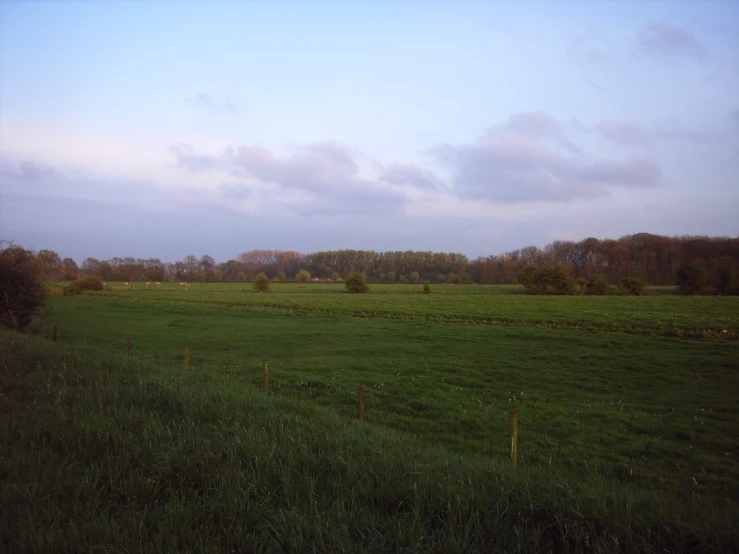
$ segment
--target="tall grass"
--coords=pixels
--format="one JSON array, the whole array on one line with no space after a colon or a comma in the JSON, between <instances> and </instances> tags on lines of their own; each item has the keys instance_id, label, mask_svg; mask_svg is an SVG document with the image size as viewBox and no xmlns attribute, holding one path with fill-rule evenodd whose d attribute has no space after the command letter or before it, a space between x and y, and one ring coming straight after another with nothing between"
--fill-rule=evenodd
<instances>
[{"instance_id":1,"label":"tall grass","mask_svg":"<svg viewBox=\"0 0 739 554\"><path fill-rule=\"evenodd\" d=\"M739 547L736 500L686 489L678 494L611 480L574 468L521 467L514 473L507 464L472 455L463 457L415 439L413 435L351 420L294 398L266 397L255 387L231 387L218 380L206 381L171 365L107 355L93 348L52 342L2 331L0 341L0 552L357 552L732 552Z\"/></svg>"}]
</instances>

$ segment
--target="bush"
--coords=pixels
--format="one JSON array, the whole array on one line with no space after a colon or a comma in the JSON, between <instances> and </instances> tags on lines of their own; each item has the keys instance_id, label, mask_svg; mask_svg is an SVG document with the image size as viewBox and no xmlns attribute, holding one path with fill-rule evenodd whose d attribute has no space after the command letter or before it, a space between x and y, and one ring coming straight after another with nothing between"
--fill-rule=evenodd
<instances>
[{"instance_id":1,"label":"bush","mask_svg":"<svg viewBox=\"0 0 739 554\"><path fill-rule=\"evenodd\" d=\"M268 278L265 273L259 273L255 278L253 285L253 288L261 293L264 292L269 291L269 286L270 282Z\"/></svg>"},{"instance_id":2,"label":"bush","mask_svg":"<svg viewBox=\"0 0 739 554\"><path fill-rule=\"evenodd\" d=\"M711 278L711 283L714 287L714 292L720 296L724 295L739 294L739 271L731 266L724 264L714 269Z\"/></svg>"},{"instance_id":3,"label":"bush","mask_svg":"<svg viewBox=\"0 0 739 554\"><path fill-rule=\"evenodd\" d=\"M429 294L431 293L431 289L428 282L426 282L424 283L423 292L425 294Z\"/></svg>"},{"instance_id":4,"label":"bush","mask_svg":"<svg viewBox=\"0 0 739 554\"><path fill-rule=\"evenodd\" d=\"M581 277L576 280L576 282L579 287L579 291L581 296L583 295L584 290L588 282L586 278Z\"/></svg>"},{"instance_id":5,"label":"bush","mask_svg":"<svg viewBox=\"0 0 739 554\"><path fill-rule=\"evenodd\" d=\"M638 277L626 277L620 281L619 285L619 289L626 294L641 295L644 293L645 286L645 282L642 278Z\"/></svg>"},{"instance_id":6,"label":"bush","mask_svg":"<svg viewBox=\"0 0 739 554\"><path fill-rule=\"evenodd\" d=\"M299 271L295 278L297 280L296 281L305 283L310 282L311 278L311 277L310 273L306 270L304 269Z\"/></svg>"},{"instance_id":7,"label":"bush","mask_svg":"<svg viewBox=\"0 0 739 554\"><path fill-rule=\"evenodd\" d=\"M610 285L606 276L602 274L597 274L590 278L586 286L587 290L590 294L601 295L606 295L610 294L611 290Z\"/></svg>"},{"instance_id":8,"label":"bush","mask_svg":"<svg viewBox=\"0 0 739 554\"><path fill-rule=\"evenodd\" d=\"M365 293L369 291L369 287L367 286L366 275L361 272L352 272L348 277L345 283L345 287L349 293Z\"/></svg>"},{"instance_id":9,"label":"bush","mask_svg":"<svg viewBox=\"0 0 739 554\"><path fill-rule=\"evenodd\" d=\"M75 295L87 290L103 290L104 286L103 282L98 276L88 276L72 282L65 289L65 294L70 295Z\"/></svg>"},{"instance_id":10,"label":"bush","mask_svg":"<svg viewBox=\"0 0 739 554\"><path fill-rule=\"evenodd\" d=\"M44 291L38 276L36 257L33 252L11 243L0 251L0 307L0 323L4 326L19 330L25 328L30 324L34 311L44 303Z\"/></svg>"},{"instance_id":11,"label":"bush","mask_svg":"<svg viewBox=\"0 0 739 554\"><path fill-rule=\"evenodd\" d=\"M695 295L700 293L706 282L706 273L700 261L696 260L689 262L685 262L681 264L678 270L676 278L676 283L681 293Z\"/></svg>"},{"instance_id":12,"label":"bush","mask_svg":"<svg viewBox=\"0 0 739 554\"><path fill-rule=\"evenodd\" d=\"M519 273L517 277L518 282L523 285L531 294L550 294L567 295L574 290L574 283L566 267L562 265L552 266L551 265L538 268L532 265L526 265Z\"/></svg>"}]
</instances>

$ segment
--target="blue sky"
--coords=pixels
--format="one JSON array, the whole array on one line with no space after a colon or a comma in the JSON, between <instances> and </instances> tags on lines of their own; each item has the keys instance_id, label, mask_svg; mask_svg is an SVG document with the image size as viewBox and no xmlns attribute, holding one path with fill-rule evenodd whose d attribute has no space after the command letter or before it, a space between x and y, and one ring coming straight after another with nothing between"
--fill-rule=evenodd
<instances>
[{"instance_id":1,"label":"blue sky","mask_svg":"<svg viewBox=\"0 0 739 554\"><path fill-rule=\"evenodd\" d=\"M0 2L0 237L33 249L49 248L72 258L126 256L174 259L207 253L222 261L254 248L311 251L344 248L455 251L474 257L562 239L613 238L632 233L739 235L739 2L633 2L371 1L287 2Z\"/></svg>"}]
</instances>

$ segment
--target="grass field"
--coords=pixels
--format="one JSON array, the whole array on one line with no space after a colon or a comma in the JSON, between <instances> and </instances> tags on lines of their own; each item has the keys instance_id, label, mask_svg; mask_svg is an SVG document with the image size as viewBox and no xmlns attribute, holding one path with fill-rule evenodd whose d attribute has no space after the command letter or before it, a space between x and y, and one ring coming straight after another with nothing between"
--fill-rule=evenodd
<instances>
[{"instance_id":1,"label":"grass field","mask_svg":"<svg viewBox=\"0 0 739 554\"><path fill-rule=\"evenodd\" d=\"M256 530L219 519L213 551L234 547L228 536L249 537L254 550L298 550L298 530L309 550L372 550L467 551L547 551L728 551L737 546L736 502L739 497L739 340L739 299L652 294L644 297L531 297L511 287L432 286L432 295L421 294L421 286L375 285L367 296L345 295L340 285L276 285L271 293L259 294L246 285L136 286L136 290L53 297L36 333L48 338L57 323L60 342L9 339L18 355L5 361L2 384L5 395L4 449L13 433L26 438L35 456L86 451L105 428L111 443L95 463L123 472L136 488L135 475L108 458L142 441L151 451L139 474L167 472L166 450L174 448L184 465L189 455L207 465L208 453L222 449L228 460L245 454L228 449L274 449L285 466L262 468L285 494L270 492L247 475L236 478L240 485L277 496L265 501ZM27 402L33 396L41 413L69 424L41 440L25 425ZM510 470L510 411L516 409L520 421L519 469ZM168 491L166 506L195 492L158 476L154 499ZM18 467L5 472L8 490L26 503L18 485L23 473ZM122 542L145 532L110 528L88 528L91 537L106 530ZM366 426L357 426L357 386L366 386ZM26 379L7 370L30 359L37 370ZM270 396L261 396L263 359L270 360ZM203 532L184 539L178 550L197 550ZM233 518L240 508L223 505L212 518ZM321 511L304 504L313 493L315 502L332 502ZM292 443L314 458L291 458ZM90 472L90 462L74 459L78 472ZM322 466L340 472L324 483ZM207 468L213 478L227 470L215 464ZM126 338L133 339L133 358L126 359ZM184 369L184 347L190 350L191 370ZM9 533L26 527L16 517ZM372 499L389 495L385 509ZM276 425L284 426L274 437L266 432ZM76 494L92 495L84 483ZM52 535L36 539L52 545ZM22 456L11 450L6 461ZM520 506L525 493L529 508Z\"/></svg>"}]
</instances>

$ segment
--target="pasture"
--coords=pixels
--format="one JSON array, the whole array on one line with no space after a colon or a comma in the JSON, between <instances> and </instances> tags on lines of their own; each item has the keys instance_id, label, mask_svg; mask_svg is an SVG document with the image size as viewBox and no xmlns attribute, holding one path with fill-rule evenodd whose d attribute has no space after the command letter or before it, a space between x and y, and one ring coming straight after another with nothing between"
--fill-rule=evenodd
<instances>
[{"instance_id":1,"label":"pasture","mask_svg":"<svg viewBox=\"0 0 739 554\"><path fill-rule=\"evenodd\" d=\"M84 382L109 378L124 399L140 388L167 418L182 435L204 433L194 409L217 436L230 436L235 421L244 426L244 402L259 412L259 426L281 421L291 429L273 445L289 458L287 436L309 449L328 440L332 446L316 453L318 463L365 459L367 450L389 443L376 461L401 490L417 459L436 469L439 483L465 476L473 490L494 473L497 488L485 510L505 510L505 495L540 487L529 501L561 515L571 509L592 523L587 532L549 529L550 519L518 515L537 539L498 543L506 549L549 550L564 545L573 550L659 550L658 545L676 551L729 550L738 536L733 522L739 490L739 340L739 298L683 297L670 295L538 297L525 295L513 287L432 285L432 294L422 294L420 285L372 285L368 295L347 295L340 284L278 284L268 293L256 293L248 284L138 285L133 289L53 297L35 332L48 339L58 324L58 343L44 342L45 356L55 359L52 379L72 388L60 363ZM409 550L481 550L505 529L493 526L478 537L459 535L461 527L424 544L397 530L372 540L333 536L343 549L387 548L388 544L405 544ZM628 516L612 503L623 497L659 513L652 520ZM519 460L516 472L510 468L510 411L519 417ZM468 510L477 505L464 485L446 484L442 494L458 494ZM357 425L357 385L366 388L366 425ZM308 515L302 497L269 508ZM361 499L371 503L373 490L365 476L354 474ZM431 491L435 473L426 469L430 514L441 508ZM270 393L262 396L262 361L269 360ZM205 415L208 396L220 395L222 405L211 408L219 415ZM331 498L353 505L334 517L362 508L334 491ZM405 492L397 494L395 515L404 501L422 510ZM291 474L290 494L300 496L301 479ZM431 515L406 512L434 527ZM126 339L132 339L133 357L126 358ZM185 369L184 348L190 349L190 370ZM279 536L286 540L288 524L283 522ZM125 422L125 408L112 417ZM81 359L82 369L63 360ZM322 436L320 429L330 429L332 439ZM309 534L310 517L300 523ZM262 430L244 430L252 439Z\"/></svg>"}]
</instances>

